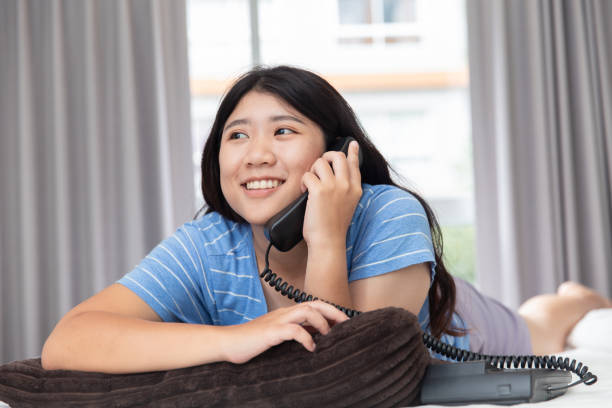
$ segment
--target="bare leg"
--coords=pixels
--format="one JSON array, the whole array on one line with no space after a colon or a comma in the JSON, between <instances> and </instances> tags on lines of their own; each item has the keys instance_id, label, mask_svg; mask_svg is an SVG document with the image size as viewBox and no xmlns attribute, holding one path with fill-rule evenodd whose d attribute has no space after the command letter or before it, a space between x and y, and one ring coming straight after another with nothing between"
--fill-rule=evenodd
<instances>
[{"instance_id":1,"label":"bare leg","mask_svg":"<svg viewBox=\"0 0 612 408\"><path fill-rule=\"evenodd\" d=\"M554 354L563 351L567 337L578 321L589 311L600 308L612 307L612 302L586 287L574 282L565 282L558 287L557 294L538 295L528 300L519 307L518 313L525 319L530 332L533 354L540 355Z\"/></svg>"}]
</instances>

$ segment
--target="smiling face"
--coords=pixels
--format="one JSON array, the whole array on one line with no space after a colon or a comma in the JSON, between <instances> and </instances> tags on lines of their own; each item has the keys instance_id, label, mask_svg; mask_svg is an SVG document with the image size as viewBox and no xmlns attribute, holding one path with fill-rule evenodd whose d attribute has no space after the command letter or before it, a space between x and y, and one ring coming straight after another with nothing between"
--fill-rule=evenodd
<instances>
[{"instance_id":1,"label":"smiling face","mask_svg":"<svg viewBox=\"0 0 612 408\"><path fill-rule=\"evenodd\" d=\"M303 175L325 151L325 141L323 133L319 126L297 111L281 99L271 94L251 90L243 97L227 120L222 134L219 155L220 186L225 198L234 211L252 225L262 225L301 194L301 180Z\"/></svg>"}]
</instances>

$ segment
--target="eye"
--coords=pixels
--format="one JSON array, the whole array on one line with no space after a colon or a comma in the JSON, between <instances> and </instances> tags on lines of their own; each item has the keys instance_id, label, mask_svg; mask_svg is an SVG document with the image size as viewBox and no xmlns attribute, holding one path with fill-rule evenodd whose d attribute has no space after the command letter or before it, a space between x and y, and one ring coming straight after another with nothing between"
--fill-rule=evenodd
<instances>
[{"instance_id":1,"label":"eye","mask_svg":"<svg viewBox=\"0 0 612 408\"><path fill-rule=\"evenodd\" d=\"M240 132L233 132L229 135L229 139L241 139L249 137L244 133Z\"/></svg>"},{"instance_id":2,"label":"eye","mask_svg":"<svg viewBox=\"0 0 612 408\"><path fill-rule=\"evenodd\" d=\"M275 131L275 135L285 135L295 133L293 130L286 128L281 128Z\"/></svg>"}]
</instances>

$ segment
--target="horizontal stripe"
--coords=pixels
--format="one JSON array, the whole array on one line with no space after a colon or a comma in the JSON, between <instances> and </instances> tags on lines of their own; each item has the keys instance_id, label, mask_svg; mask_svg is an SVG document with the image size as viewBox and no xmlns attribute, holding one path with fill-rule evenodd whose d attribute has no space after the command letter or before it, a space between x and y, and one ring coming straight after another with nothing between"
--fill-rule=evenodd
<instances>
[{"instance_id":1,"label":"horizontal stripe","mask_svg":"<svg viewBox=\"0 0 612 408\"><path fill-rule=\"evenodd\" d=\"M246 298L250 300L252 300L256 302L261 303L261 300L251 297L247 295L239 294L229 291L214 290L215 293L222 294L231 295L233 296Z\"/></svg>"},{"instance_id":2,"label":"horizontal stripe","mask_svg":"<svg viewBox=\"0 0 612 408\"><path fill-rule=\"evenodd\" d=\"M251 275L247 275L234 273L229 271L225 271L212 268L209 269L212 271L212 272L224 274L232 276L239 278L248 278L250 279L254 277Z\"/></svg>"},{"instance_id":3,"label":"horizontal stripe","mask_svg":"<svg viewBox=\"0 0 612 408\"><path fill-rule=\"evenodd\" d=\"M223 220L222 220L212 223L206 227L204 228L197 228L201 231L206 231L214 226L219 224L223 222Z\"/></svg>"},{"instance_id":4,"label":"horizontal stripe","mask_svg":"<svg viewBox=\"0 0 612 408\"><path fill-rule=\"evenodd\" d=\"M218 312L231 312L240 316L247 320L253 320L246 315L233 309L225 308L223 309L219 309Z\"/></svg>"},{"instance_id":5,"label":"horizontal stripe","mask_svg":"<svg viewBox=\"0 0 612 408\"><path fill-rule=\"evenodd\" d=\"M226 254L229 255L233 255L233 251L236 249L241 245L245 238L246 238L247 234L245 233L237 244L232 248L228 250Z\"/></svg>"},{"instance_id":6,"label":"horizontal stripe","mask_svg":"<svg viewBox=\"0 0 612 408\"><path fill-rule=\"evenodd\" d=\"M146 293L154 300L170 315L172 315L172 312L154 295L150 292L138 282L129 276L125 275L125 279L130 281L136 285ZM184 319L184 316L180 316L183 317Z\"/></svg>"},{"instance_id":7,"label":"horizontal stripe","mask_svg":"<svg viewBox=\"0 0 612 408\"><path fill-rule=\"evenodd\" d=\"M427 216L421 213L407 213L409 214L405 214L395 217L382 221L383 224L388 222L397 220L403 218L412 216L416 216L421 217L428 221Z\"/></svg>"},{"instance_id":8,"label":"horizontal stripe","mask_svg":"<svg viewBox=\"0 0 612 408\"><path fill-rule=\"evenodd\" d=\"M388 202L383 206L377 210L375 214L377 214L379 213L386 208L386 207L395 202L400 201L406 200L417 201L416 198L412 197L400 197L402 198L397 198Z\"/></svg>"},{"instance_id":9,"label":"horizontal stripe","mask_svg":"<svg viewBox=\"0 0 612 408\"><path fill-rule=\"evenodd\" d=\"M426 252L431 253L431 251L426 249L421 249L423 250L419 250L406 253L396 256L385 259L380 261L374 262L356 267L357 268L352 268L352 272L371 266L380 264L392 261L393 260L412 255L420 253L424 253Z\"/></svg>"},{"instance_id":10,"label":"horizontal stripe","mask_svg":"<svg viewBox=\"0 0 612 408\"><path fill-rule=\"evenodd\" d=\"M374 199L374 201L376 201L380 198L384 196L385 194L394 192L395 193L400 193L400 194L404 192L403 190L395 189L386 189L388 190L384 191L376 196Z\"/></svg>"},{"instance_id":11,"label":"horizontal stripe","mask_svg":"<svg viewBox=\"0 0 612 408\"><path fill-rule=\"evenodd\" d=\"M360 257L367 252L373 247L377 245L391 241L409 236L421 235L424 237L431 243L429 236L428 236L422 232L416 232L412 233L402 234L379 241L371 243L368 247L353 258L353 262L354 262Z\"/></svg>"},{"instance_id":12,"label":"horizontal stripe","mask_svg":"<svg viewBox=\"0 0 612 408\"><path fill-rule=\"evenodd\" d=\"M211 241L207 242L204 243L204 246L207 246L212 245L218 241L226 235L227 235L233 231L238 225L239 224L235 224L231 229L221 234L217 237Z\"/></svg>"}]
</instances>

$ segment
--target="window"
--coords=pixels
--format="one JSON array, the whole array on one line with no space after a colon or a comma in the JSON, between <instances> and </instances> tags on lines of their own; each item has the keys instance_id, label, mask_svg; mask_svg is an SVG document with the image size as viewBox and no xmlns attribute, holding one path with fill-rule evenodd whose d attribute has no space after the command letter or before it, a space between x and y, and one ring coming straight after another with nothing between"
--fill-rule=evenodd
<instances>
[{"instance_id":1,"label":"window","mask_svg":"<svg viewBox=\"0 0 612 408\"><path fill-rule=\"evenodd\" d=\"M253 65L253 55L266 65L285 64L300 66L321 74L339 90L353 107L370 137L409 187L422 194L434 209L443 230L447 265L452 273L474 281L474 216L465 13L463 0L257 0L189 0L188 10L194 152L194 169L199 207L203 203L199 189L199 161L203 145L221 96L232 80ZM251 14L256 6L257 34L252 36Z\"/></svg>"},{"instance_id":2,"label":"window","mask_svg":"<svg viewBox=\"0 0 612 408\"><path fill-rule=\"evenodd\" d=\"M415 0L338 0L338 19L340 24L338 41L342 44L359 44L382 45L418 41L420 28L418 22Z\"/></svg>"}]
</instances>

